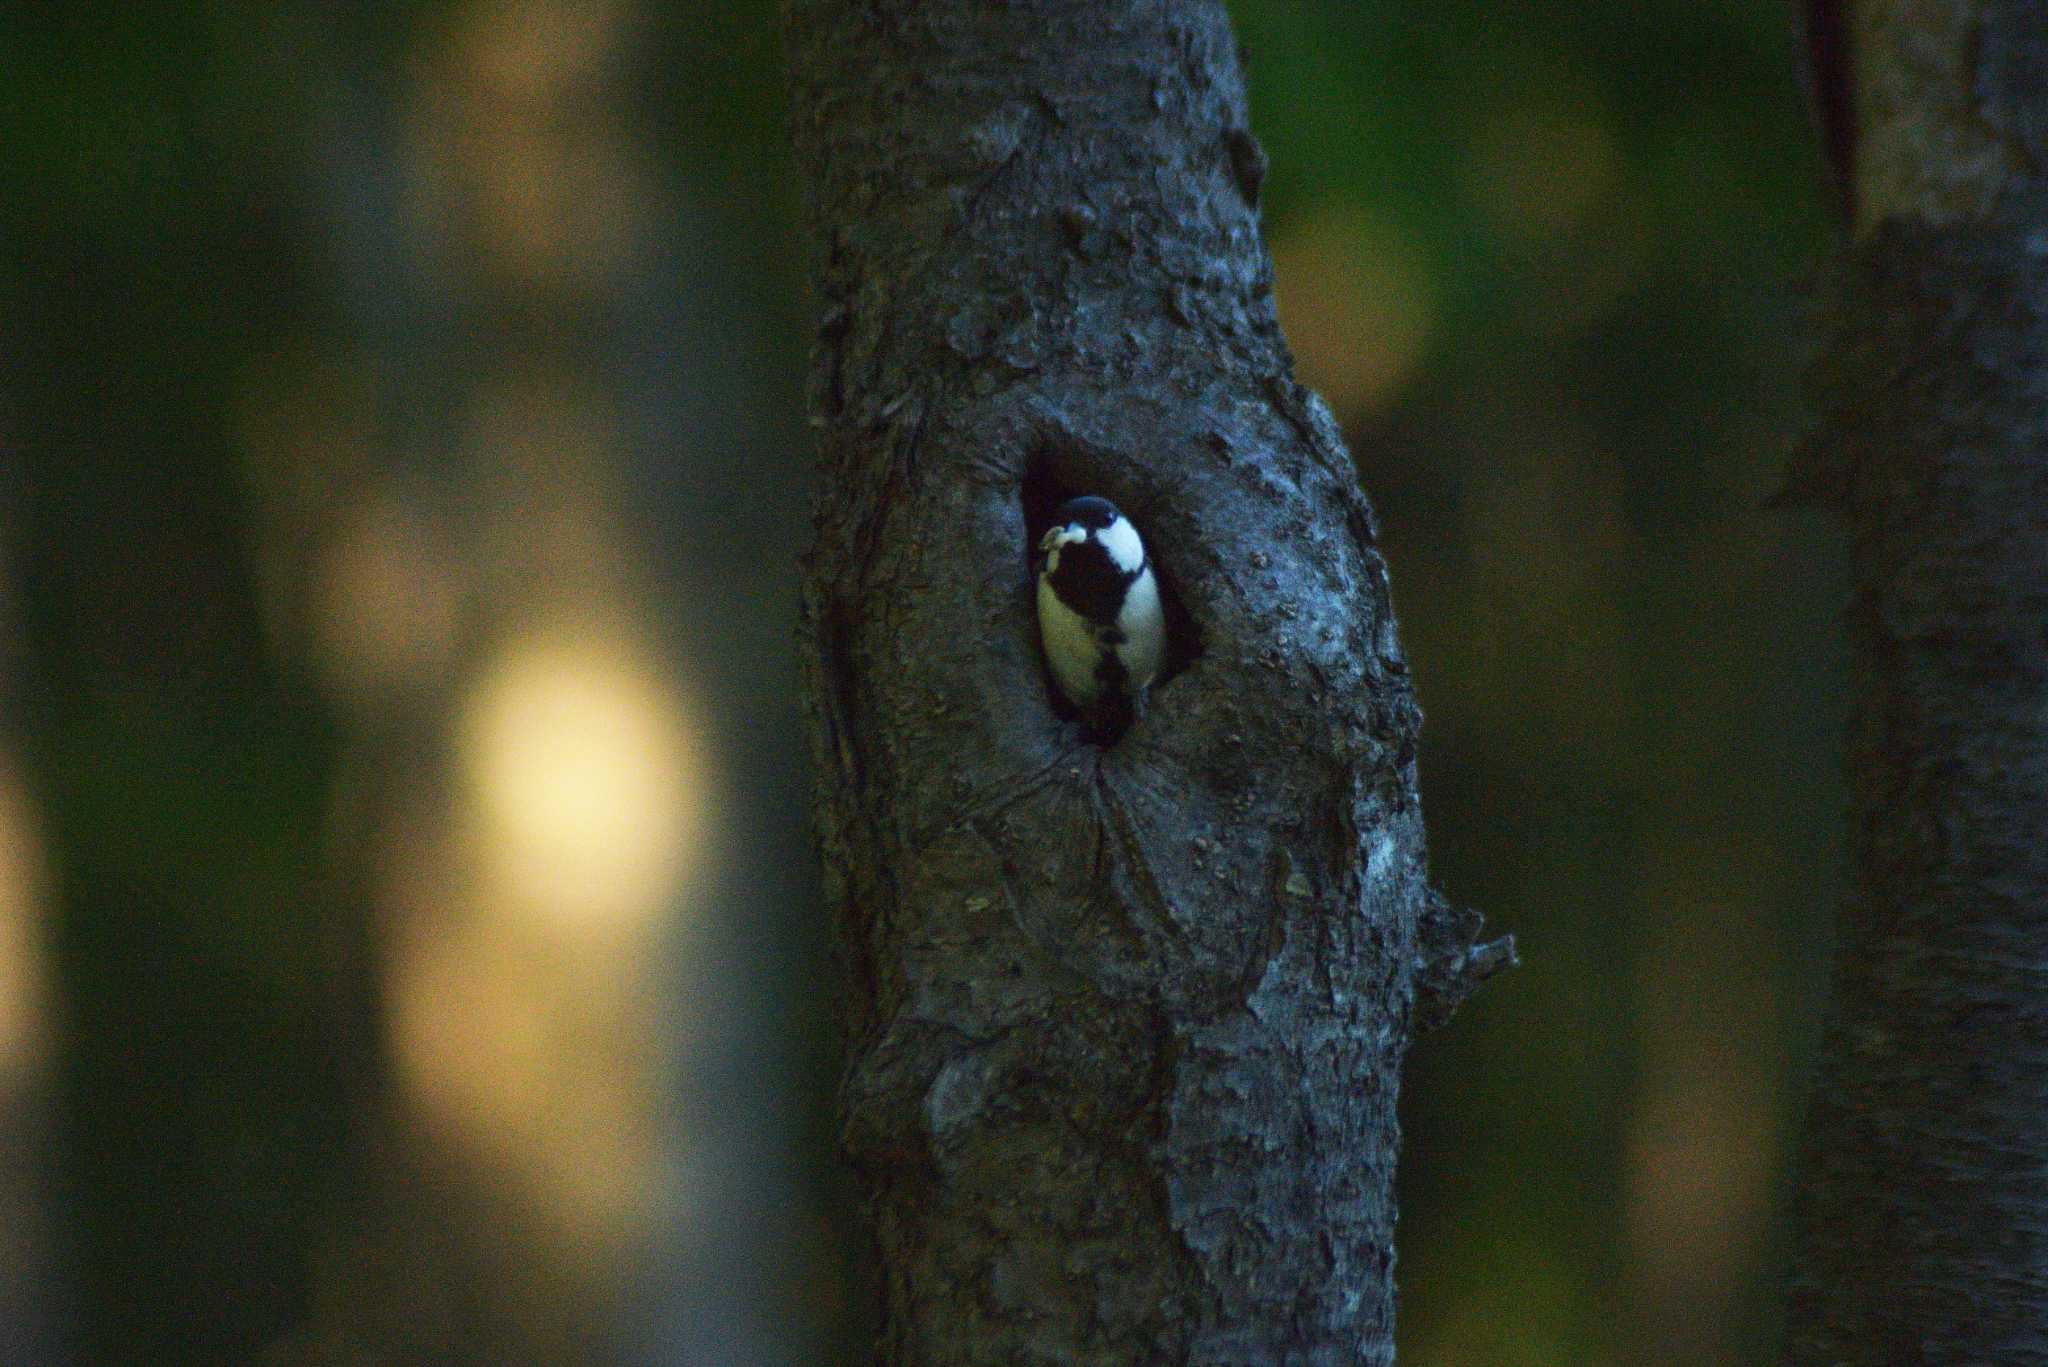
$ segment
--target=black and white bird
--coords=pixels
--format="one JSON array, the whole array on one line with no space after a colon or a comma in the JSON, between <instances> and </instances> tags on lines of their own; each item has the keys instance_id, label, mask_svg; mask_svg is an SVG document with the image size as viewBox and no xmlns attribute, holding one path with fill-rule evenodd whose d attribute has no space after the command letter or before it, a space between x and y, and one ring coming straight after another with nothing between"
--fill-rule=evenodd
<instances>
[{"instance_id":1,"label":"black and white bird","mask_svg":"<svg viewBox=\"0 0 2048 1367\"><path fill-rule=\"evenodd\" d=\"M1044 650L1056 686L1101 741L1114 740L1137 716L1164 660L1166 629L1158 588L1143 542L1134 526L1106 499L1089 495L1063 503L1038 545L1037 607Z\"/></svg>"}]
</instances>

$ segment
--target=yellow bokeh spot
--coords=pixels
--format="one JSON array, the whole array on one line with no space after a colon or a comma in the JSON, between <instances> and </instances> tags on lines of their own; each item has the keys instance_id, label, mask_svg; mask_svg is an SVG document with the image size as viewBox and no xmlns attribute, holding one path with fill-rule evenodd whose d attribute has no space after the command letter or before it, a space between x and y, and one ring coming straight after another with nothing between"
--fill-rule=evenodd
<instances>
[{"instance_id":1,"label":"yellow bokeh spot","mask_svg":"<svg viewBox=\"0 0 2048 1367\"><path fill-rule=\"evenodd\" d=\"M1419 366L1436 325L1438 304L1435 275L1422 244L1381 216L1357 205L1331 205L1279 226L1272 243L1277 299L1284 331L1296 358L1300 381L1322 394L1341 421L1351 421L1384 401Z\"/></svg>"},{"instance_id":2,"label":"yellow bokeh spot","mask_svg":"<svg viewBox=\"0 0 2048 1367\"><path fill-rule=\"evenodd\" d=\"M1738 1285L1768 1213L1775 1116L1755 1095L1759 1087L1728 1088L1731 1077L1748 1081L1756 1069L1708 1044L1685 1063L1698 1072L1678 1072L1652 1080L1636 1103L1630 1127L1627 1157L1627 1223L1640 1274L1661 1292L1679 1291L1693 1300L1719 1287L1724 1293Z\"/></svg>"},{"instance_id":3,"label":"yellow bokeh spot","mask_svg":"<svg viewBox=\"0 0 2048 1367\"><path fill-rule=\"evenodd\" d=\"M421 218L456 230L456 239L447 244L464 262L494 270L504 283L586 292L621 265L645 226L646 172L618 116L617 96L633 26L631 6L582 0L487 0L461 10L416 88L406 122Z\"/></svg>"},{"instance_id":4,"label":"yellow bokeh spot","mask_svg":"<svg viewBox=\"0 0 2048 1367\"><path fill-rule=\"evenodd\" d=\"M392 948L390 988L395 1066L418 1116L440 1142L479 1157L519 1198L533 1225L596 1269L646 1236L656 1213L656 1186L660 1179L654 996L645 954L563 953L539 934L490 920L489 907L471 906L455 916L417 918L402 927Z\"/></svg>"},{"instance_id":5,"label":"yellow bokeh spot","mask_svg":"<svg viewBox=\"0 0 2048 1367\"><path fill-rule=\"evenodd\" d=\"M43 1026L43 968L39 929L42 875L38 844L33 831L27 795L6 757L0 754L0 1092L32 1075L42 1062L45 1045Z\"/></svg>"},{"instance_id":6,"label":"yellow bokeh spot","mask_svg":"<svg viewBox=\"0 0 2048 1367\"><path fill-rule=\"evenodd\" d=\"M704 812L702 763L684 717L678 689L654 667L650 651L624 633L563 624L539 629L516 639L500 651L466 699L459 722L459 753L479 854L492 895L570 928L600 932L641 927L657 919L682 881L701 834Z\"/></svg>"},{"instance_id":7,"label":"yellow bokeh spot","mask_svg":"<svg viewBox=\"0 0 2048 1367\"><path fill-rule=\"evenodd\" d=\"M476 1155L517 1194L534 1227L588 1269L601 1272L648 1237L658 1210L661 1164L659 994L666 960L660 937L689 898L707 824L706 763L687 699L647 638L601 615L552 618L508 638L462 697L455 718L456 775L452 827L440 833L425 815L394 845L387 969L394 1061L406 1095L429 1132L457 1150Z\"/></svg>"}]
</instances>

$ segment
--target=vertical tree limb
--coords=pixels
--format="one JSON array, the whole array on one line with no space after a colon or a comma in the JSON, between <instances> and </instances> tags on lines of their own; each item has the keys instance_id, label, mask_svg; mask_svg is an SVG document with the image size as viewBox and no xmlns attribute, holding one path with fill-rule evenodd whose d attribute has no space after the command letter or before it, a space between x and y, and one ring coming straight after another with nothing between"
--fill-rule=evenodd
<instances>
[{"instance_id":1,"label":"vertical tree limb","mask_svg":"<svg viewBox=\"0 0 2048 1367\"><path fill-rule=\"evenodd\" d=\"M2018 0L1891 0L1852 8L1858 108L1857 233L1826 304L1831 347L1812 377L1820 418L1795 468L1793 490L1839 506L1852 528L1855 586L1850 622L1857 684L1849 751L1854 886L1842 915L1833 1005L1805 1147L1788 1359L1796 1363L2021 1363L2048 1359L2048 196L2040 175L2048 97L2048 17Z\"/></svg>"},{"instance_id":2,"label":"vertical tree limb","mask_svg":"<svg viewBox=\"0 0 2048 1367\"><path fill-rule=\"evenodd\" d=\"M1220 4L797 0L790 7L795 126L824 299L812 390L825 467L803 611L821 842L852 984L843 1135L865 1185L883 1282L884 1357L899 1363L1379 1363L1391 1360L1396 1081L1418 1003L1437 1016L1509 952L1471 952L1477 924L1429 895L1414 770L1415 710L1371 517L1327 410L1291 379L1254 209L1265 162L1249 132L1236 48ZM1053 714L1030 611L1027 548L1061 494L1108 495L1138 522L1182 617L1179 672L1115 749L1094 750Z\"/></svg>"}]
</instances>

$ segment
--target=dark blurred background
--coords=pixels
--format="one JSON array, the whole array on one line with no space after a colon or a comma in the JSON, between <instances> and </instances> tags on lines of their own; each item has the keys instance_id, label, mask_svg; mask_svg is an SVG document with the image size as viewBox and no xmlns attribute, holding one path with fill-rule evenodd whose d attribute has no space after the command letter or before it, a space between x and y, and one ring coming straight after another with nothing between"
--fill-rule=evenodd
<instances>
[{"instance_id":1,"label":"dark blurred background","mask_svg":"<svg viewBox=\"0 0 2048 1367\"><path fill-rule=\"evenodd\" d=\"M533 0L5 7L0 26L7 157L0 277L0 1363L797 1363L856 1362L865 1327L830 1148L831 978L809 854L791 627L812 460L800 401L808 316L772 4ZM1762 1361L1773 1342L1785 1163L1838 862L1838 547L1819 521L1763 508L1780 470L1802 340L1798 284L1829 244L1781 0L1236 1L1258 130L1272 158L1265 222L1300 371L1340 415L1382 518L1426 715L1423 779L1439 882L1519 937L1526 963L1415 1052L1405 1096L1401 1345L1415 1365Z\"/></svg>"}]
</instances>

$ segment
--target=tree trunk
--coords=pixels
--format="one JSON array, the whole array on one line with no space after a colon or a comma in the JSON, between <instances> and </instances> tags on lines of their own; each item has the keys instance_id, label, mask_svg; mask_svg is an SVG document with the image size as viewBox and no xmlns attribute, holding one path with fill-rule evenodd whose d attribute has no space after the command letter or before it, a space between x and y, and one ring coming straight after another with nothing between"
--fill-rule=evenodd
<instances>
[{"instance_id":1,"label":"tree trunk","mask_svg":"<svg viewBox=\"0 0 2048 1367\"><path fill-rule=\"evenodd\" d=\"M1813 374L1819 421L1795 467L1793 492L1839 506L1852 529L1855 589L1850 618L1856 687L1849 751L1853 885L1841 919L1833 1003L1805 1145L1788 1359L1796 1363L2034 1363L2048 1360L2048 772L2048 236L2048 13L2021 0L1890 0L1847 7L1850 60L1831 79L1853 90L1858 129L1836 145L1853 150L1856 232L1824 305L1832 345Z\"/></svg>"},{"instance_id":2,"label":"tree trunk","mask_svg":"<svg viewBox=\"0 0 2048 1367\"><path fill-rule=\"evenodd\" d=\"M1413 763L1417 718L1371 515L1326 408L1292 381L1255 214L1264 157L1249 132L1237 51L1220 3L797 0L790 6L796 139L816 242L821 315L812 400L825 466L804 602L805 654L828 896L838 915L850 997L841 1138L862 1179L882 1283L882 1356L898 1363L1383 1363L1391 1360L1397 1075L1416 1018L1437 1018L1511 949L1472 946L1478 922L1430 893ZM1141 527L1172 602L1177 670L1114 749L1094 749L1054 715L1039 655L1026 552L1061 497L1108 495Z\"/></svg>"}]
</instances>

